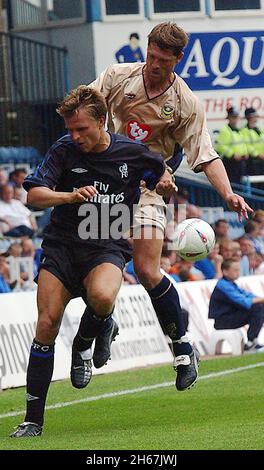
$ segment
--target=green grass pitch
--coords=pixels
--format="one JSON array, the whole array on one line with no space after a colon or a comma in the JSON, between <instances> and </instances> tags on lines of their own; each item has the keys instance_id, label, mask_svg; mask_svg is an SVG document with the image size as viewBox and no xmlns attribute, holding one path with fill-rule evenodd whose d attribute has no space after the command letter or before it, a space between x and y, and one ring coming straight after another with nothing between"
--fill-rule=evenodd
<instances>
[{"instance_id":1,"label":"green grass pitch","mask_svg":"<svg viewBox=\"0 0 264 470\"><path fill-rule=\"evenodd\" d=\"M77 449L90 450L139 450L244 449L264 449L263 425L264 415L263 409L264 385L264 353L238 357L225 357L209 360L203 360L200 367L200 380L190 391L177 392L173 384L137 392L118 395L47 410L44 431L41 437L22 439L12 439L8 436L15 426L23 421L24 415L8 417L2 416L8 413L23 410L25 389L21 388L0 392L0 449L19 450L31 449L42 450L54 449L73 450ZM68 380L52 383L50 388L47 405L61 404L120 391L129 390L174 381L174 373L171 365L166 365L94 377L86 390L74 390ZM223 375L211 375L222 371Z\"/></svg>"}]
</instances>

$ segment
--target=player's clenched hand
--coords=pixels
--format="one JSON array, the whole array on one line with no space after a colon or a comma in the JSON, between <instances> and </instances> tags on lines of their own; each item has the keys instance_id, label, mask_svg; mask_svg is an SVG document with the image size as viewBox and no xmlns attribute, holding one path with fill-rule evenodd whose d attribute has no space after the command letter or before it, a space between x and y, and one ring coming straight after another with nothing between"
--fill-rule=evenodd
<instances>
[{"instance_id":1,"label":"player's clenched hand","mask_svg":"<svg viewBox=\"0 0 264 470\"><path fill-rule=\"evenodd\" d=\"M86 186L77 189L71 193L70 198L70 203L81 203L89 200L97 194L98 194L98 192L94 186Z\"/></svg>"},{"instance_id":2,"label":"player's clenched hand","mask_svg":"<svg viewBox=\"0 0 264 470\"><path fill-rule=\"evenodd\" d=\"M178 189L174 182L173 182L170 180L167 180L163 181L159 181L156 186L156 192L160 195L164 197L168 197L172 195L172 193L177 191Z\"/></svg>"}]
</instances>

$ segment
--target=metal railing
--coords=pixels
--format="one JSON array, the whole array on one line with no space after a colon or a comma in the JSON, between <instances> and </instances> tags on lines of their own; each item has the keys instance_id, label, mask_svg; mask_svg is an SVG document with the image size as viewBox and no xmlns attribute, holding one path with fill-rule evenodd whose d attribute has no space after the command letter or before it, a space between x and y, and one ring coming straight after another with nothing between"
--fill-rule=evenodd
<instances>
[{"instance_id":1,"label":"metal railing","mask_svg":"<svg viewBox=\"0 0 264 470\"><path fill-rule=\"evenodd\" d=\"M62 48L58 48L10 34L0 33L0 124L1 128L0 139L0 146L31 146L37 148L42 155L56 138L62 134L64 130L63 122L55 111L57 104L62 98L67 90L67 51Z\"/></svg>"},{"instance_id":2,"label":"metal railing","mask_svg":"<svg viewBox=\"0 0 264 470\"><path fill-rule=\"evenodd\" d=\"M183 187L187 189L189 193L189 201L193 204L200 206L212 207L216 207L220 206L224 208L224 210L228 210L228 208L221 197L216 191L210 184L205 182L195 181L195 176L194 179L185 178L180 176L178 177L176 172L176 183L178 187ZM249 205L255 210L260 209L264 209L264 191L252 188L252 193L250 194L247 193L247 189L244 185L232 184L233 190L238 194L244 197Z\"/></svg>"},{"instance_id":3,"label":"metal railing","mask_svg":"<svg viewBox=\"0 0 264 470\"><path fill-rule=\"evenodd\" d=\"M12 18L13 26L29 25L34 24L34 25L43 23L43 18L41 5L37 6L25 0L12 0Z\"/></svg>"}]
</instances>

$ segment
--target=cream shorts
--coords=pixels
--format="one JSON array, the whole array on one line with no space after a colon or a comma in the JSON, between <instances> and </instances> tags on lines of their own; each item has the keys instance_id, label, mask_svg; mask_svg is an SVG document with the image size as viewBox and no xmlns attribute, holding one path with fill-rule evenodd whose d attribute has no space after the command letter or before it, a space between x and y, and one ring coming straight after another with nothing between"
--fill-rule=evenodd
<instances>
[{"instance_id":1,"label":"cream shorts","mask_svg":"<svg viewBox=\"0 0 264 470\"><path fill-rule=\"evenodd\" d=\"M132 228L132 234L133 238L137 238L137 233L139 233L139 229L143 227L155 227L161 230L163 235L165 231L166 225L166 220L165 207L160 205L156 205L151 205L138 206L135 212Z\"/></svg>"}]
</instances>

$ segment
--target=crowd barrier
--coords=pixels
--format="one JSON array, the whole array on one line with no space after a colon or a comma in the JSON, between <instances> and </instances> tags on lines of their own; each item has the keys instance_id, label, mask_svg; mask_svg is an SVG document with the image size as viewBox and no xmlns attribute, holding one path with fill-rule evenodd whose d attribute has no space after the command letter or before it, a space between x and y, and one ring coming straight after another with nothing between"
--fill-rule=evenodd
<instances>
[{"instance_id":1,"label":"crowd barrier","mask_svg":"<svg viewBox=\"0 0 264 470\"><path fill-rule=\"evenodd\" d=\"M118 371L155 364L168 363L172 361L172 354L158 322L150 300L146 292L141 285L122 287L117 299L114 315L120 327L120 333L112 347L112 357L108 364L99 370L94 369L94 374ZM20 292L12 294L0 294L0 389L25 385L28 354L35 328L37 316L36 299L36 292ZM213 321L207 318L209 298L216 281L206 281L187 282L176 284L183 307L189 311L189 330L194 342L203 356L209 353L210 336L213 330ZM72 340L77 330L81 314L84 310L85 305L82 299L74 299L68 305L65 311L61 328L56 343L55 366L53 380L69 378ZM237 280L240 286L262 296L264 291L264 275L244 277ZM264 343L264 329L259 337Z\"/></svg>"}]
</instances>

